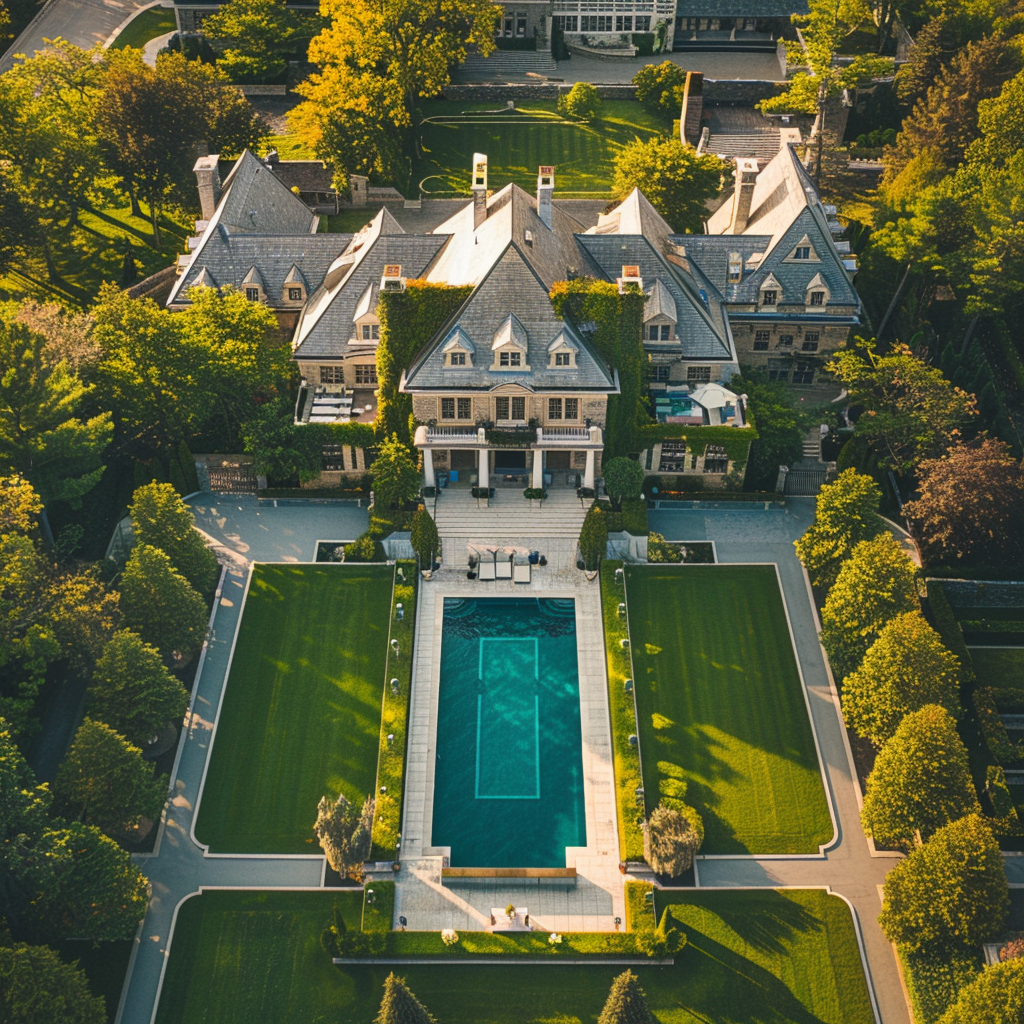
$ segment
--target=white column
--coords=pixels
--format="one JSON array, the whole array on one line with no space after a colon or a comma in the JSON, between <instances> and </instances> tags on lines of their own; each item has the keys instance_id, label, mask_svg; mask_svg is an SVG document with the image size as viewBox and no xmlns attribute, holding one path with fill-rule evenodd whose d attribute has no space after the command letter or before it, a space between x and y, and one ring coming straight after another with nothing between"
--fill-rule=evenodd
<instances>
[{"instance_id":1,"label":"white column","mask_svg":"<svg viewBox=\"0 0 1024 1024\"><path fill-rule=\"evenodd\" d=\"M586 451L586 462L583 486L584 488L593 490L595 486L595 474L596 452L593 448Z\"/></svg>"},{"instance_id":2,"label":"white column","mask_svg":"<svg viewBox=\"0 0 1024 1024\"><path fill-rule=\"evenodd\" d=\"M431 488L435 486L435 478L432 455L432 449L428 447L423 449L424 486Z\"/></svg>"},{"instance_id":3,"label":"white column","mask_svg":"<svg viewBox=\"0 0 1024 1024\"><path fill-rule=\"evenodd\" d=\"M534 449L533 454L532 481L532 487L539 489L543 487L543 473L544 457L543 450L539 449Z\"/></svg>"},{"instance_id":4,"label":"white column","mask_svg":"<svg viewBox=\"0 0 1024 1024\"><path fill-rule=\"evenodd\" d=\"M489 452L485 447L478 450L478 488L489 488Z\"/></svg>"}]
</instances>

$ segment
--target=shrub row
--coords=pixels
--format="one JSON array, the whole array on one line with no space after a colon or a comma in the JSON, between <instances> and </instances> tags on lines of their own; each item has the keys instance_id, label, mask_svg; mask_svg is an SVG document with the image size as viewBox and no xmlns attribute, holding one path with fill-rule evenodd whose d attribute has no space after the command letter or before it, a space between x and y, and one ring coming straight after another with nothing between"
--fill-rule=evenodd
<instances>
[{"instance_id":1,"label":"shrub row","mask_svg":"<svg viewBox=\"0 0 1024 1024\"><path fill-rule=\"evenodd\" d=\"M1015 743L1010 740L1008 732L1000 717L1001 713L1024 713L1024 692L1010 688L978 687L974 693L974 705L980 729L992 756L1001 764L1008 764L1024 759L1024 739Z\"/></svg>"},{"instance_id":2,"label":"shrub row","mask_svg":"<svg viewBox=\"0 0 1024 1024\"><path fill-rule=\"evenodd\" d=\"M899 946L898 952L913 1010L914 1020L919 1024L934 1024L957 998L960 988L974 980L982 966L979 955L965 952L962 947L956 948L937 947L918 951L911 951Z\"/></svg>"},{"instance_id":3,"label":"shrub row","mask_svg":"<svg viewBox=\"0 0 1024 1024\"><path fill-rule=\"evenodd\" d=\"M397 658L389 645L383 691L382 712L375 797L376 805L372 833L371 860L396 860L400 829L406 746L408 710L412 675L412 659L418 579L414 560L397 562L390 628L390 638L398 640L399 654ZM397 620L394 609L399 602L403 604L403 620ZM393 693L390 681L393 677L399 680L399 694ZM398 576L400 568L406 577L404 584ZM394 738L390 745L387 738L390 733Z\"/></svg>"},{"instance_id":4,"label":"shrub row","mask_svg":"<svg viewBox=\"0 0 1024 1024\"><path fill-rule=\"evenodd\" d=\"M615 570L623 564L614 560L605 560L601 566L601 589L612 729L616 798L619 820L620 856L623 861L643 859L642 808L637 807L635 791L643 785L639 749L629 745L628 737L636 732L636 717L634 707L634 694L625 692L625 680L633 677L630 649L621 647L620 640L628 640L627 620L618 614L618 603L625 600L624 588L615 583Z\"/></svg>"}]
</instances>

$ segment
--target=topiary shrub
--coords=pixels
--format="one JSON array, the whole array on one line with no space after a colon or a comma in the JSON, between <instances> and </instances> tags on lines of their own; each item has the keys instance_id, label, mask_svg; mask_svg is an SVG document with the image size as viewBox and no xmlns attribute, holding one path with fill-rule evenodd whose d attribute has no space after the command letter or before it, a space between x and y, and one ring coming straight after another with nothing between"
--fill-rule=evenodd
<instances>
[{"instance_id":1,"label":"topiary shrub","mask_svg":"<svg viewBox=\"0 0 1024 1024\"><path fill-rule=\"evenodd\" d=\"M607 517L599 505L593 504L583 523L579 540L580 551L587 571L596 571L607 550L608 534Z\"/></svg>"},{"instance_id":2,"label":"topiary shrub","mask_svg":"<svg viewBox=\"0 0 1024 1024\"><path fill-rule=\"evenodd\" d=\"M703 824L698 813L692 808L686 808L686 817L680 810L660 804L652 813L644 827L644 852L645 860L655 873L675 877L679 876L692 867L694 856L699 849L703 838Z\"/></svg>"},{"instance_id":3,"label":"topiary shrub","mask_svg":"<svg viewBox=\"0 0 1024 1024\"><path fill-rule=\"evenodd\" d=\"M425 509L421 509L414 515L411 525L411 544L422 564L429 566L431 562L433 554L439 551L440 543L436 524L429 512Z\"/></svg>"},{"instance_id":4,"label":"topiary shrub","mask_svg":"<svg viewBox=\"0 0 1024 1024\"><path fill-rule=\"evenodd\" d=\"M595 86L587 82L576 82L568 93L560 95L558 99L558 112L566 116L581 119L590 119L598 117L602 104L601 99Z\"/></svg>"},{"instance_id":5,"label":"topiary shrub","mask_svg":"<svg viewBox=\"0 0 1024 1024\"><path fill-rule=\"evenodd\" d=\"M644 479L644 470L638 461L625 457L616 457L603 464L602 471L605 489L611 499L613 508L619 511L624 500L637 498L641 496Z\"/></svg>"},{"instance_id":6,"label":"topiary shrub","mask_svg":"<svg viewBox=\"0 0 1024 1024\"><path fill-rule=\"evenodd\" d=\"M370 532L366 532L353 542L344 546L344 561L349 562L373 562L385 560L383 548Z\"/></svg>"}]
</instances>

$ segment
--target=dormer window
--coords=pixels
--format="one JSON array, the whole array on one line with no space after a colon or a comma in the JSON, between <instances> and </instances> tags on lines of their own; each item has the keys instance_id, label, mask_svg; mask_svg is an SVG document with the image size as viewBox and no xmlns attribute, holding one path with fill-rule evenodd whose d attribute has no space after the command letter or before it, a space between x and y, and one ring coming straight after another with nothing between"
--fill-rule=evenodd
<instances>
[{"instance_id":1,"label":"dormer window","mask_svg":"<svg viewBox=\"0 0 1024 1024\"><path fill-rule=\"evenodd\" d=\"M810 300L809 305L814 306L824 306L825 302L825 292L820 290L815 290L810 293Z\"/></svg>"},{"instance_id":2,"label":"dormer window","mask_svg":"<svg viewBox=\"0 0 1024 1024\"><path fill-rule=\"evenodd\" d=\"M559 352L554 354L554 366L559 367L567 367L571 365L571 355L567 352Z\"/></svg>"},{"instance_id":3,"label":"dormer window","mask_svg":"<svg viewBox=\"0 0 1024 1024\"><path fill-rule=\"evenodd\" d=\"M287 290L287 297L289 301L303 301L303 289L300 287L289 287Z\"/></svg>"},{"instance_id":4,"label":"dormer window","mask_svg":"<svg viewBox=\"0 0 1024 1024\"><path fill-rule=\"evenodd\" d=\"M385 292L397 292L404 291L405 287L405 280L402 276L402 269L401 265L391 264L384 267L381 283L381 290Z\"/></svg>"},{"instance_id":5,"label":"dormer window","mask_svg":"<svg viewBox=\"0 0 1024 1024\"><path fill-rule=\"evenodd\" d=\"M820 308L826 306L829 299L829 291L827 285L819 272L809 283L808 282L805 302L808 307L815 307Z\"/></svg>"},{"instance_id":6,"label":"dormer window","mask_svg":"<svg viewBox=\"0 0 1024 1024\"><path fill-rule=\"evenodd\" d=\"M736 252L730 252L728 258L728 283L738 283L742 280L743 262L740 253Z\"/></svg>"},{"instance_id":7,"label":"dormer window","mask_svg":"<svg viewBox=\"0 0 1024 1024\"><path fill-rule=\"evenodd\" d=\"M257 302L261 301L265 298L266 292L264 282L260 271L253 265L240 283L247 300Z\"/></svg>"},{"instance_id":8,"label":"dormer window","mask_svg":"<svg viewBox=\"0 0 1024 1024\"><path fill-rule=\"evenodd\" d=\"M248 301L260 301L260 289L257 287L245 287L245 296Z\"/></svg>"},{"instance_id":9,"label":"dormer window","mask_svg":"<svg viewBox=\"0 0 1024 1024\"><path fill-rule=\"evenodd\" d=\"M442 348L443 364L445 368L464 368L473 364L473 355L475 347L461 327L456 327L449 336Z\"/></svg>"},{"instance_id":10,"label":"dormer window","mask_svg":"<svg viewBox=\"0 0 1024 1024\"><path fill-rule=\"evenodd\" d=\"M817 255L812 245L808 236L804 235L796 245L789 255L788 260L804 262L811 261L818 261Z\"/></svg>"},{"instance_id":11,"label":"dormer window","mask_svg":"<svg viewBox=\"0 0 1024 1024\"><path fill-rule=\"evenodd\" d=\"M360 325L361 329L361 339L364 341L379 341L379 323L365 323Z\"/></svg>"},{"instance_id":12,"label":"dormer window","mask_svg":"<svg viewBox=\"0 0 1024 1024\"><path fill-rule=\"evenodd\" d=\"M524 325L514 314L510 314L493 335L492 348L492 370L530 370L527 359L528 347L528 337Z\"/></svg>"},{"instance_id":13,"label":"dormer window","mask_svg":"<svg viewBox=\"0 0 1024 1024\"><path fill-rule=\"evenodd\" d=\"M666 323L648 325L646 329L646 340L653 342L665 342L672 341L674 337L674 328L672 324Z\"/></svg>"},{"instance_id":14,"label":"dormer window","mask_svg":"<svg viewBox=\"0 0 1024 1024\"><path fill-rule=\"evenodd\" d=\"M307 291L305 277L294 263L283 282L283 299L288 302L305 302Z\"/></svg>"},{"instance_id":15,"label":"dormer window","mask_svg":"<svg viewBox=\"0 0 1024 1024\"><path fill-rule=\"evenodd\" d=\"M558 368L576 368L578 347L572 337L563 330L556 337L548 347L549 359L549 367Z\"/></svg>"},{"instance_id":16,"label":"dormer window","mask_svg":"<svg viewBox=\"0 0 1024 1024\"><path fill-rule=\"evenodd\" d=\"M810 246L799 246L794 250L793 259L798 260L810 260Z\"/></svg>"},{"instance_id":17,"label":"dormer window","mask_svg":"<svg viewBox=\"0 0 1024 1024\"><path fill-rule=\"evenodd\" d=\"M521 353L517 351L503 351L499 353L499 365L504 368L517 368L521 366Z\"/></svg>"},{"instance_id":18,"label":"dormer window","mask_svg":"<svg viewBox=\"0 0 1024 1024\"><path fill-rule=\"evenodd\" d=\"M778 297L778 293L776 289L766 289L761 293L762 305L769 306L773 306L777 305Z\"/></svg>"}]
</instances>

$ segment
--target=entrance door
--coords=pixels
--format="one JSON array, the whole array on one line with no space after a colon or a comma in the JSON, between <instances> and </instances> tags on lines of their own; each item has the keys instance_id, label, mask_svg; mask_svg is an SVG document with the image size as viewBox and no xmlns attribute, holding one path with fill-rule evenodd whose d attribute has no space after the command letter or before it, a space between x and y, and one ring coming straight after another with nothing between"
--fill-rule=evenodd
<instances>
[{"instance_id":1,"label":"entrance door","mask_svg":"<svg viewBox=\"0 0 1024 1024\"><path fill-rule=\"evenodd\" d=\"M478 465L477 456L477 452L473 450L457 449L453 449L450 453L450 462L451 468L455 470L466 471L476 470Z\"/></svg>"},{"instance_id":2,"label":"entrance door","mask_svg":"<svg viewBox=\"0 0 1024 1024\"><path fill-rule=\"evenodd\" d=\"M568 471L571 467L571 452L566 450L550 450L546 450L545 468L550 471Z\"/></svg>"}]
</instances>

